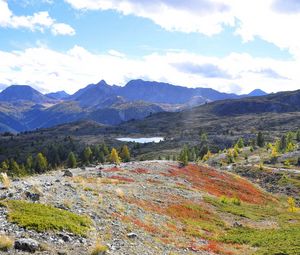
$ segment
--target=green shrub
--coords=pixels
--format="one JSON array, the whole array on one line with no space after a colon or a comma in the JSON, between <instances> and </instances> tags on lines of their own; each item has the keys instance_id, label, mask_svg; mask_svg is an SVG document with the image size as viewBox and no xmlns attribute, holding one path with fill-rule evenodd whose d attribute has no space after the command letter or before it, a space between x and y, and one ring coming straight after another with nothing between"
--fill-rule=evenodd
<instances>
[{"instance_id":1,"label":"green shrub","mask_svg":"<svg viewBox=\"0 0 300 255\"><path fill-rule=\"evenodd\" d=\"M294 228L274 229L267 229L263 230L261 229L239 228L235 228L228 231L226 235L220 238L220 242L221 241L229 243L246 244L255 247L260 248L254 253L260 255L273 255L277 254L296 255L300 254L300 246L299 242L300 238L300 234L299 227L292 227Z\"/></svg>"},{"instance_id":2,"label":"green shrub","mask_svg":"<svg viewBox=\"0 0 300 255\"><path fill-rule=\"evenodd\" d=\"M39 232L42 232L50 230L57 231L62 231L64 230L78 235L85 236L91 225L91 221L88 217L79 215L60 209L50 206L42 204L25 202L25 201L10 200L1 203L8 208L8 220L13 223L15 223L22 227L35 230Z\"/></svg>"}]
</instances>

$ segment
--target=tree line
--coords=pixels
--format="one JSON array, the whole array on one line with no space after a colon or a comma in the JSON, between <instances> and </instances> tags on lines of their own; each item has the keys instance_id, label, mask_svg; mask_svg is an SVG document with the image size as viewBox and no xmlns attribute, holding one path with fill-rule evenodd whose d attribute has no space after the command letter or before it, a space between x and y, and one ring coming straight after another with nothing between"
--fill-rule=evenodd
<instances>
[{"instance_id":1,"label":"tree line","mask_svg":"<svg viewBox=\"0 0 300 255\"><path fill-rule=\"evenodd\" d=\"M12 158L3 160L0 165L0 172L4 172L11 176L23 176L37 173L39 174L51 170L62 168L74 168L94 164L110 162L110 163L119 164L122 162L129 162L131 158L130 150L126 144L119 149L111 148L104 143L97 145L88 145L79 150L72 142L65 144L53 144L49 145L41 151L36 153L35 155L30 154L24 159Z\"/></svg>"}]
</instances>

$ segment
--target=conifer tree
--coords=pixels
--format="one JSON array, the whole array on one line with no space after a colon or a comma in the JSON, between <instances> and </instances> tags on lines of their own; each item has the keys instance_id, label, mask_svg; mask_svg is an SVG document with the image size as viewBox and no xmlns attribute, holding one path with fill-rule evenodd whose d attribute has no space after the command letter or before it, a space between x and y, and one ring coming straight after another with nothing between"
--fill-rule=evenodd
<instances>
[{"instance_id":1,"label":"conifer tree","mask_svg":"<svg viewBox=\"0 0 300 255\"><path fill-rule=\"evenodd\" d=\"M239 139L237 143L238 148L240 148L240 149L244 147L244 142L242 138L239 138Z\"/></svg>"},{"instance_id":2,"label":"conifer tree","mask_svg":"<svg viewBox=\"0 0 300 255\"><path fill-rule=\"evenodd\" d=\"M92 151L90 147L88 146L84 149L83 154L83 158L82 158L84 163L87 164L89 164L91 162L92 156Z\"/></svg>"},{"instance_id":3,"label":"conifer tree","mask_svg":"<svg viewBox=\"0 0 300 255\"><path fill-rule=\"evenodd\" d=\"M265 143L264 134L263 136L262 132L259 132L257 136L257 145L260 147L264 147Z\"/></svg>"},{"instance_id":4,"label":"conifer tree","mask_svg":"<svg viewBox=\"0 0 300 255\"><path fill-rule=\"evenodd\" d=\"M38 173L42 173L46 171L48 167L48 163L46 158L42 153L38 153L35 160L35 169Z\"/></svg>"},{"instance_id":5,"label":"conifer tree","mask_svg":"<svg viewBox=\"0 0 300 255\"><path fill-rule=\"evenodd\" d=\"M20 170L18 163L14 160L12 158L10 162L10 167L9 167L12 172L18 175L18 174Z\"/></svg>"},{"instance_id":6,"label":"conifer tree","mask_svg":"<svg viewBox=\"0 0 300 255\"><path fill-rule=\"evenodd\" d=\"M26 160L26 166L25 167L27 171L31 172L33 168L33 162L34 164L32 155L29 155Z\"/></svg>"},{"instance_id":7,"label":"conifer tree","mask_svg":"<svg viewBox=\"0 0 300 255\"><path fill-rule=\"evenodd\" d=\"M1 169L4 173L5 172L9 169L9 167L6 161L3 161L1 164Z\"/></svg>"},{"instance_id":8,"label":"conifer tree","mask_svg":"<svg viewBox=\"0 0 300 255\"><path fill-rule=\"evenodd\" d=\"M67 166L70 168L76 168L77 166L77 162L75 154L72 152L70 152L68 156Z\"/></svg>"},{"instance_id":9,"label":"conifer tree","mask_svg":"<svg viewBox=\"0 0 300 255\"><path fill-rule=\"evenodd\" d=\"M100 151L98 155L98 161L103 164L104 162L105 164L105 157L103 151Z\"/></svg>"},{"instance_id":10,"label":"conifer tree","mask_svg":"<svg viewBox=\"0 0 300 255\"><path fill-rule=\"evenodd\" d=\"M121 160L116 149L114 148L113 147L110 155L110 162L114 164L119 165L121 162Z\"/></svg>"},{"instance_id":11,"label":"conifer tree","mask_svg":"<svg viewBox=\"0 0 300 255\"><path fill-rule=\"evenodd\" d=\"M281 152L285 152L287 147L287 139L286 135L283 135L280 140L280 150Z\"/></svg>"},{"instance_id":12,"label":"conifer tree","mask_svg":"<svg viewBox=\"0 0 300 255\"><path fill-rule=\"evenodd\" d=\"M188 148L189 147L185 146L184 147L180 153L179 158L180 163L185 166L188 165L188 159L189 161L188 152Z\"/></svg>"},{"instance_id":13,"label":"conifer tree","mask_svg":"<svg viewBox=\"0 0 300 255\"><path fill-rule=\"evenodd\" d=\"M299 143L300 141L300 129L298 129L296 133L296 139Z\"/></svg>"},{"instance_id":14,"label":"conifer tree","mask_svg":"<svg viewBox=\"0 0 300 255\"><path fill-rule=\"evenodd\" d=\"M129 162L130 160L130 153L129 149L127 145L124 145L122 148L121 153L120 155L124 163L125 162Z\"/></svg>"}]
</instances>

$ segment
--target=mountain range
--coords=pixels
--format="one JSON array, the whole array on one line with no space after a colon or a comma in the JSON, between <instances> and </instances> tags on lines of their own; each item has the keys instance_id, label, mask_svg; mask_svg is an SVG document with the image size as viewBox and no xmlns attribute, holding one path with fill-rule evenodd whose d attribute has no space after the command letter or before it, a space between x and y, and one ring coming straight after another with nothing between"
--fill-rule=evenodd
<instances>
[{"instance_id":1,"label":"mountain range","mask_svg":"<svg viewBox=\"0 0 300 255\"><path fill-rule=\"evenodd\" d=\"M6 131L17 132L47 127L79 120L92 120L102 124L113 125L117 125L128 120L142 119L155 113L167 111L179 111L215 101L231 99L241 99L247 97L265 96L266 93L258 89L246 95L240 95L223 93L210 88L189 88L165 83L136 80L130 81L124 86L109 85L103 80L96 84L91 84L71 95L63 91L44 94L27 85L13 85L3 90L0 94L0 131Z\"/></svg>"}]
</instances>

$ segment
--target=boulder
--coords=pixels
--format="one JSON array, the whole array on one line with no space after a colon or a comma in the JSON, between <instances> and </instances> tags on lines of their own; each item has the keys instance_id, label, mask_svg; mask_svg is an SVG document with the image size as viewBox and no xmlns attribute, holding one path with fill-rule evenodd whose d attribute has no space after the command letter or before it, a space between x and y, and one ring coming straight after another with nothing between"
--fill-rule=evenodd
<instances>
[{"instance_id":1,"label":"boulder","mask_svg":"<svg viewBox=\"0 0 300 255\"><path fill-rule=\"evenodd\" d=\"M136 238L139 236L137 234L132 232L133 233L129 233L128 232L127 237L131 239Z\"/></svg>"},{"instance_id":2,"label":"boulder","mask_svg":"<svg viewBox=\"0 0 300 255\"><path fill-rule=\"evenodd\" d=\"M38 242L35 240L28 238L24 238L16 240L14 245L15 249L20 250L27 252L31 252L33 253L38 250L40 246Z\"/></svg>"},{"instance_id":3,"label":"boulder","mask_svg":"<svg viewBox=\"0 0 300 255\"><path fill-rule=\"evenodd\" d=\"M65 170L64 173L64 175L62 176L67 177L73 177L73 173L69 170Z\"/></svg>"},{"instance_id":4,"label":"boulder","mask_svg":"<svg viewBox=\"0 0 300 255\"><path fill-rule=\"evenodd\" d=\"M40 200L40 194L37 193L33 193L28 191L26 192L25 193L26 197L34 202L36 202Z\"/></svg>"}]
</instances>

